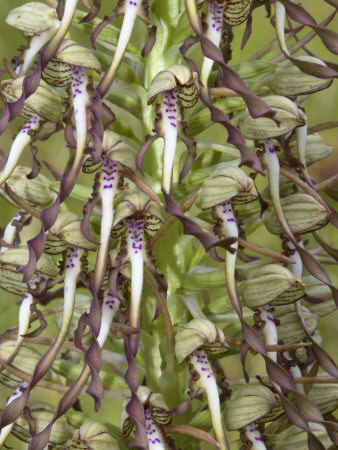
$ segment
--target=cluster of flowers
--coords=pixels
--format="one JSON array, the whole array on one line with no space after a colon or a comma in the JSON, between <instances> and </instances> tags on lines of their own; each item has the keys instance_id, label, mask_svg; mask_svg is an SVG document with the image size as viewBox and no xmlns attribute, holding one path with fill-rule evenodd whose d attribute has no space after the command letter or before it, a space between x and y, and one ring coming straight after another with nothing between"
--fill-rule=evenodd
<instances>
[{"instance_id":1,"label":"cluster of flowers","mask_svg":"<svg viewBox=\"0 0 338 450\"><path fill-rule=\"evenodd\" d=\"M26 119L1 163L0 188L3 199L18 210L16 216L2 229L0 257L0 288L21 297L18 326L2 332L0 346L0 381L10 398L2 403L0 447L11 433L35 450L54 448L126 449L130 445L142 449L197 449L203 440L223 450L242 447L257 449L321 449L338 446L338 425L332 413L338 407L337 367L322 346L318 320L337 310L338 293L321 263L335 264L338 252L317 231L329 223L337 226L338 218L330 203L337 198L334 177L319 183L308 173L308 167L332 153L318 132L332 126L332 122L307 127L307 116L301 104L309 94L328 88L338 73L336 65L309 54L295 57L294 53L317 35L331 53L337 54L338 35L326 27L337 11L319 25L303 7L290 0L118 0L113 16L99 19L100 1L83 2L89 13L79 10L78 0L51 0L44 3L28 2L10 12L5 22L23 33L28 43L11 63L6 60L0 92L4 105L0 123L1 134L18 115ZM242 47L249 40L256 8L264 8L276 31L281 63L262 58L276 45L274 41L249 61L233 68L230 64L233 34L240 23L245 25ZM64 172L47 161L48 177L41 174L35 145L48 145L48 138L62 131L69 158ZM105 423L81 408L83 390L93 397L97 411L102 403L125 399L118 416ZM30 396L33 387L61 393L57 406L32 402ZM250 234L261 227L262 235L279 238L281 253L246 239ZM265 363L267 377L250 378L245 365L248 352ZM227 356L240 354L244 379L227 378ZM223 144L197 136L216 123L222 126ZM24 243L21 239L32 219L40 222L41 232ZM41 334L47 325L45 317L54 314L58 332L55 338ZM33 167L20 165L21 155L28 146L32 149ZM69 211L70 200L83 204L83 217ZM267 187L258 190L255 181L265 176ZM138 19L146 23L148 38L144 40ZM78 183L80 171L87 176L87 185ZM310 233L321 247L311 248ZM305 37L296 36L303 27L309 30ZM298 39L293 48L287 43L293 36ZM285 36L285 17L291 30Z\"/></svg>"}]
</instances>

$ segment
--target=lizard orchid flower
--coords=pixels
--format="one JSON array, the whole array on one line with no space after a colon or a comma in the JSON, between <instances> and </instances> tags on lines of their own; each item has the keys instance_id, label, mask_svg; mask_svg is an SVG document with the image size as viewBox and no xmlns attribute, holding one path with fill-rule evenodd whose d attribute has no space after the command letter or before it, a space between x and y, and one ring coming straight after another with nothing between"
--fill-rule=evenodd
<instances>
[{"instance_id":1,"label":"lizard orchid flower","mask_svg":"<svg viewBox=\"0 0 338 450\"><path fill-rule=\"evenodd\" d=\"M0 186L5 183L15 169L20 158L26 146L32 142L33 135L39 131L43 123L47 121L56 123L61 117L62 107L60 98L56 92L42 81L38 88L33 95L26 99L25 103L20 115L26 119L28 119L15 138L11 148L4 168L0 176ZM15 80L7 80L2 82L1 96L4 101L14 101L21 97L23 78L19 78Z\"/></svg>"},{"instance_id":2,"label":"lizard orchid flower","mask_svg":"<svg viewBox=\"0 0 338 450\"><path fill-rule=\"evenodd\" d=\"M19 76L24 76L32 65L37 54L48 40L53 36L60 25L55 9L52 8L40 2L30 2L12 10L10 12L5 21L7 25L9 25L21 31L26 37L30 37L28 48L25 50L23 58L23 63L17 67L16 72Z\"/></svg>"},{"instance_id":3,"label":"lizard orchid flower","mask_svg":"<svg viewBox=\"0 0 338 450\"><path fill-rule=\"evenodd\" d=\"M141 303L143 283L144 265L145 263L153 272L155 268L150 256L151 250L149 243L149 239L152 233L157 231L162 220L161 214L159 206L144 193L139 192L130 194L117 206L113 226L113 235L122 235L121 250L117 258L122 266L125 262L130 262L131 276L131 295L129 321L130 326L139 329L141 317ZM137 350L136 342L138 342L137 335L131 335L132 351L135 355Z\"/></svg>"},{"instance_id":4,"label":"lizard orchid flower","mask_svg":"<svg viewBox=\"0 0 338 450\"><path fill-rule=\"evenodd\" d=\"M149 450L170 450L174 449L173 443L165 434L161 426L171 423L171 416L169 415L168 408L161 394L157 393L152 393L148 387L144 386L140 386L137 391L137 395L144 408L144 426L149 448ZM134 429L134 424L131 418L125 409L129 401L127 398L122 409L121 422L122 433L126 437L132 433Z\"/></svg>"},{"instance_id":5,"label":"lizard orchid flower","mask_svg":"<svg viewBox=\"0 0 338 450\"><path fill-rule=\"evenodd\" d=\"M243 170L237 167L228 167L215 171L212 176L204 180L202 191L202 209L212 208L212 214L216 222L215 233L224 238L229 238L233 237L238 239L239 235L238 227L233 209L233 205L238 205L256 200L258 196L254 182L251 178L247 176ZM241 307L238 295L235 278L235 268L237 255L238 243L236 242L232 245L233 253L226 249L226 283L229 296L238 311L240 311Z\"/></svg>"},{"instance_id":6,"label":"lizard orchid flower","mask_svg":"<svg viewBox=\"0 0 338 450\"><path fill-rule=\"evenodd\" d=\"M208 11L205 19L206 25L205 35L215 46L219 47L221 42L224 26L227 25L231 27L239 25L247 19L251 11L251 0L206 0ZM205 86L207 86L208 80L214 61L208 57L204 57L201 70L201 83Z\"/></svg>"},{"instance_id":7,"label":"lizard orchid flower","mask_svg":"<svg viewBox=\"0 0 338 450\"><path fill-rule=\"evenodd\" d=\"M182 65L174 65L159 73L155 77L148 92L148 104L153 103L160 94L162 97L161 103L157 104L156 108L155 135L148 135L145 142L140 149L136 161L137 167L141 171L142 162L145 153L148 148L157 138L162 137L164 141L162 176L162 188L168 195L171 191L173 170L177 141L179 137L185 144L188 150L188 154L180 175L180 180L185 176L192 164L196 153L196 145L194 140L188 138L185 134L185 125L183 121L183 112L184 108L189 108L195 105L198 99L199 88L197 83L196 74L192 73L188 68Z\"/></svg>"},{"instance_id":8,"label":"lizard orchid flower","mask_svg":"<svg viewBox=\"0 0 338 450\"><path fill-rule=\"evenodd\" d=\"M211 322L205 319L195 319L185 324L183 329L176 334L175 341L175 352L178 362L181 363L186 359L191 375L190 387L193 395L196 395L199 389L203 389L206 394L215 434L221 450L229 450L229 444L226 437L222 418L217 383L206 353L213 355L223 354L230 350L225 342L223 332L219 329Z\"/></svg>"}]
</instances>

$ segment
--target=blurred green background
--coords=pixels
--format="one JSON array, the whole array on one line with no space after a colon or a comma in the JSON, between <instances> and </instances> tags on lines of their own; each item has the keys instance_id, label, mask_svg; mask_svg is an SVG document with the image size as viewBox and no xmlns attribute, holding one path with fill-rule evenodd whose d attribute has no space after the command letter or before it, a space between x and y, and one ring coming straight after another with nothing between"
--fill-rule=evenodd
<instances>
[{"instance_id":1,"label":"blurred green background","mask_svg":"<svg viewBox=\"0 0 338 450\"><path fill-rule=\"evenodd\" d=\"M275 37L275 32L265 15L263 8L254 11L253 31L252 35L244 50L240 51L240 42L244 29L242 25L234 30L233 57L231 64L238 64L245 61L267 43ZM309 126L328 121L337 120L337 103L338 95L337 82L334 82L329 89L310 95L303 104L306 110ZM1 60L0 64L2 67L2 58L9 60L16 54L19 46L25 43L24 39L20 33L4 24L4 20L10 10L27 2L20 0L0 0L0 50ZM310 172L319 181L323 180L337 172L338 138L337 129L331 129L321 133L327 143L334 147L334 151L331 156L323 161L312 166ZM39 161L47 160L62 172L67 156L67 150L63 142L62 132L46 143L39 143ZM17 324L18 304L19 298L0 289L0 332ZM338 355L337 346L336 322L338 317L336 313L321 321L321 330L323 338L323 345L336 360ZM326 18L332 11L332 7L323 1L308 0L301 2L319 22ZM9 151L13 136L23 121L17 118L0 138L0 148L5 152ZM226 359L227 363L227 373L229 377L243 377L237 355ZM333 56L328 52L319 39L315 38L308 46L313 52L322 58L333 60ZM4 201L0 199L0 226L4 227L15 213L14 208L8 206ZM260 228L257 232L250 236L250 240L269 246L276 247L276 242ZM216 125L207 134L219 142L224 142L226 138L224 129ZM328 242L334 243L335 233L333 227L329 225L322 233ZM38 400L44 399L48 391L38 388L33 391L31 398ZM107 402L103 407L100 416L111 419L112 405ZM10 392L0 386L0 407L3 407ZM31 238L38 229L38 222L34 222L26 231L26 238ZM104 14L111 14L112 10L111 2L103 2L102 18ZM264 375L264 366L262 362L257 366L259 358L254 357L255 371ZM21 161L25 164L30 165L31 161L30 151L26 151ZM48 392L48 401L56 402L60 395ZM337 283L338 275L330 266L326 268ZM17 449L21 448L17 441L9 440L8 444ZM84 403L92 412L92 401L87 399ZM331 30L337 28L337 18L330 25ZM279 54L279 49L269 54L269 58ZM119 418L114 415L114 423L119 424ZM253 361L249 357L249 368ZM120 402L116 401L117 409ZM260 183L266 183L260 179ZM47 173L43 168L43 173ZM300 36L304 35L303 31Z\"/></svg>"}]
</instances>

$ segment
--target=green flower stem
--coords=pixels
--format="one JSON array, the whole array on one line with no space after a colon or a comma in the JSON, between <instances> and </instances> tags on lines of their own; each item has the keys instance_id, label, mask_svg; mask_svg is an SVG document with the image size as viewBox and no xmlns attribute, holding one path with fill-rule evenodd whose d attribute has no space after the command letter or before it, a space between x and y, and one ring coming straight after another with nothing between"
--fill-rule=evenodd
<instances>
[{"instance_id":1,"label":"green flower stem","mask_svg":"<svg viewBox=\"0 0 338 450\"><path fill-rule=\"evenodd\" d=\"M214 431L221 450L229 450L230 448L225 432L223 424L220 406L220 402L216 380L206 354L202 348L199 348L189 356L187 360L188 364L192 366L192 369L197 373L199 377L195 384L196 388L201 388L205 391L207 398Z\"/></svg>"},{"instance_id":2,"label":"green flower stem","mask_svg":"<svg viewBox=\"0 0 338 450\"><path fill-rule=\"evenodd\" d=\"M8 157L6 164L0 176L0 186L5 183L12 173L16 167L23 152L26 146L32 142L32 137L31 132L37 132L41 127L42 123L44 119L37 114L34 114L25 124L21 129L15 138L10 151Z\"/></svg>"},{"instance_id":3,"label":"green flower stem","mask_svg":"<svg viewBox=\"0 0 338 450\"><path fill-rule=\"evenodd\" d=\"M194 30L199 30L200 33L202 33L200 16L199 17L198 9L196 4L196 0L185 0L186 9L188 14L188 16L192 26L193 26Z\"/></svg>"},{"instance_id":4,"label":"green flower stem","mask_svg":"<svg viewBox=\"0 0 338 450\"><path fill-rule=\"evenodd\" d=\"M12 429L14 425L13 421L12 423L2 428L0 434L0 447L2 447L11 432ZM8 406L12 401L13 401L18 398L22 395L22 390L26 388L29 384L25 381L24 381L20 383L20 384L9 399L7 403Z\"/></svg>"},{"instance_id":5,"label":"green flower stem","mask_svg":"<svg viewBox=\"0 0 338 450\"><path fill-rule=\"evenodd\" d=\"M131 36L134 25L142 3L142 0L135 0L131 2L126 0L125 3L125 13L119 37L114 56L110 65L98 86L102 98L108 91L112 85L116 76L126 50L129 41Z\"/></svg>"},{"instance_id":6,"label":"green flower stem","mask_svg":"<svg viewBox=\"0 0 338 450\"><path fill-rule=\"evenodd\" d=\"M265 447L264 441L258 429L255 425L256 424L251 424L245 427L245 432L248 439L251 443L252 444L251 449L254 450L266 450L266 445Z\"/></svg>"},{"instance_id":7,"label":"green flower stem","mask_svg":"<svg viewBox=\"0 0 338 450\"><path fill-rule=\"evenodd\" d=\"M100 244L95 265L93 277L93 287L96 292L98 292L102 286L105 274L107 259L109 248L110 237L113 221L114 209L113 211L114 198L116 190L118 174L117 163L105 155L103 158L103 166L101 174L101 196L102 210Z\"/></svg>"},{"instance_id":8,"label":"green flower stem","mask_svg":"<svg viewBox=\"0 0 338 450\"><path fill-rule=\"evenodd\" d=\"M225 271L226 285L229 296L235 303L237 306L238 310L241 310L241 305L239 300L235 278L235 269L238 245L238 241L232 245L236 250L235 254L228 251L226 251L225 266ZM216 206L215 211L217 215L222 221L222 234L224 238L233 237L238 238L239 234L238 232L238 228L230 200L221 204Z\"/></svg>"},{"instance_id":9,"label":"green flower stem","mask_svg":"<svg viewBox=\"0 0 338 450\"><path fill-rule=\"evenodd\" d=\"M208 12L206 22L207 20L208 27L205 34L218 48L221 40L222 32L223 13L225 5L225 2L211 1L208 4ZM204 86L207 86L209 75L211 71L214 61L206 57L204 57L201 69L201 81Z\"/></svg>"}]
</instances>

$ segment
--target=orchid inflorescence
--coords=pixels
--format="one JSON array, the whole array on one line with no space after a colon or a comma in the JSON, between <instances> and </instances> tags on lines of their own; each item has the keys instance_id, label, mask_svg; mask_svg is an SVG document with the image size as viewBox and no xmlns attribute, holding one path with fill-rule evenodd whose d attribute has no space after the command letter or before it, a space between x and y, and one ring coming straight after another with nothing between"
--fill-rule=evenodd
<instances>
[{"instance_id":1,"label":"orchid inflorescence","mask_svg":"<svg viewBox=\"0 0 338 450\"><path fill-rule=\"evenodd\" d=\"M18 438L31 450L88 448L95 449L198 449L203 441L221 449L321 449L338 447L338 425L333 413L338 406L338 367L323 346L319 320L337 311L338 292L323 265L337 264L337 252L322 228L338 223L334 208L336 175L318 183L308 167L330 155L332 148L324 142L320 132L338 125L334 122L309 124L303 101L311 94L329 88L338 74L336 65L313 54L306 46L316 35L330 53L337 54L338 35L327 27L338 8L333 0L320 0L336 9L320 25L302 5L289 0L117 0L112 16L104 16L100 0L28 2L10 11L5 22L22 33L28 42L11 62L4 58L0 95L3 101L0 132L4 134L12 120L19 130L12 143L2 151L0 190L3 205L15 211L8 223L1 223L0 288L19 297L18 325L0 332L0 379L1 387L0 444L18 448ZM233 37L243 32L242 49L256 27L275 27L276 39L246 61L232 67ZM64 170L50 161L38 162L38 146L47 149L55 135L68 155ZM244 378L227 377L232 370L229 357L237 356ZM32 151L32 168L21 164L27 145ZM96 415L85 402L86 393L94 399ZM264 10L266 24L256 20L256 9ZM280 53L276 60L267 57L279 45ZM48 402L36 402L35 390ZM148 38L144 33L138 18L147 26ZM245 362L248 354L259 366ZM260 242L250 234L259 229ZM55 327L46 317L55 316Z\"/></svg>"}]
</instances>

